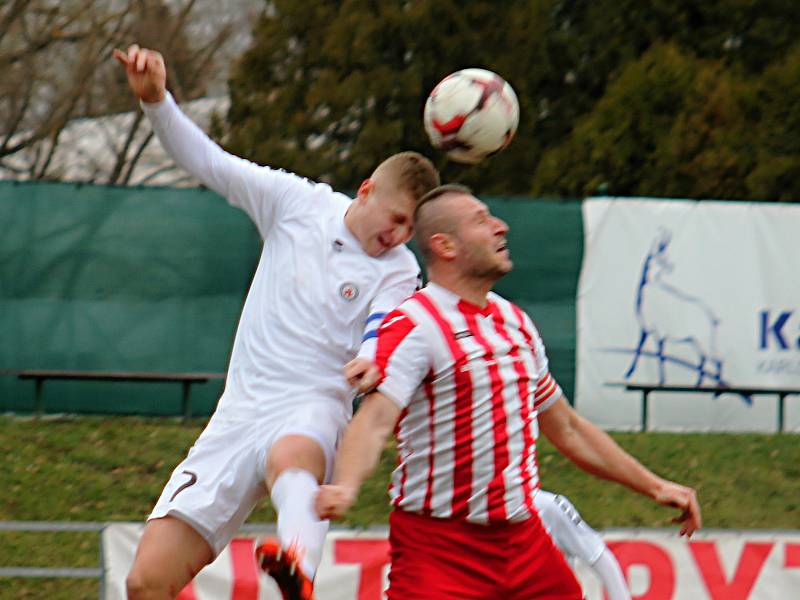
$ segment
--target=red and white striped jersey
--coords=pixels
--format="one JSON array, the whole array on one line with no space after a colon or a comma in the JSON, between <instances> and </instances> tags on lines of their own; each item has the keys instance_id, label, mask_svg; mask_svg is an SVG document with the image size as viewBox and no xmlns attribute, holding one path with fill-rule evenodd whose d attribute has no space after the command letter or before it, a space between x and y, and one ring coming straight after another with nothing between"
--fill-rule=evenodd
<instances>
[{"instance_id":1,"label":"red and white striped jersey","mask_svg":"<svg viewBox=\"0 0 800 600\"><path fill-rule=\"evenodd\" d=\"M531 319L518 306L491 292L484 310L463 300L443 287L431 283L387 315L379 331L376 360L384 375L377 389L403 409L396 429L399 463L392 476L389 493L394 507L435 517L460 519L477 523L524 521L536 513L533 496L539 484L535 442L538 432L536 415L561 397L561 390L550 374L543 343Z\"/></svg>"}]
</instances>

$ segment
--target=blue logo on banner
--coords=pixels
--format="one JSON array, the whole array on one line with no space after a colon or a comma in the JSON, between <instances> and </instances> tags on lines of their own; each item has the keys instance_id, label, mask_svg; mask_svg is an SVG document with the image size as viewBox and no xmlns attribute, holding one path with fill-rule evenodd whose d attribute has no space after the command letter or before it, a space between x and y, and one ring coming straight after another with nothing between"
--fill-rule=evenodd
<instances>
[{"instance_id":1,"label":"blue logo on banner","mask_svg":"<svg viewBox=\"0 0 800 600\"><path fill-rule=\"evenodd\" d=\"M670 260L668 251L672 234L667 230L661 230L644 259L636 293L635 314L640 329L638 340L634 348L622 350L634 355L623 378L628 379L635 374L643 359L656 360L658 364L659 384L666 384L666 365L670 365L670 373L676 368L694 376L696 387L708 380L716 386L726 386L723 376L724 363L717 350L717 339L721 320L707 303L700 298L672 284L668 278L675 266Z\"/></svg>"}]
</instances>

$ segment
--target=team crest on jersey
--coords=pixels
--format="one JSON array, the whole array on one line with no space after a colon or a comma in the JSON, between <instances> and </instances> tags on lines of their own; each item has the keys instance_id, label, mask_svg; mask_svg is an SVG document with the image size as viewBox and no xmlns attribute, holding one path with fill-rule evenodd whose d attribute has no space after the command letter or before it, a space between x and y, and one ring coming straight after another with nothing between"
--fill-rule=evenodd
<instances>
[{"instance_id":1,"label":"team crest on jersey","mask_svg":"<svg viewBox=\"0 0 800 600\"><path fill-rule=\"evenodd\" d=\"M354 283L350 282L345 282L340 288L339 292L340 292L341 297L347 301L351 301L357 298L359 291L358 287Z\"/></svg>"}]
</instances>

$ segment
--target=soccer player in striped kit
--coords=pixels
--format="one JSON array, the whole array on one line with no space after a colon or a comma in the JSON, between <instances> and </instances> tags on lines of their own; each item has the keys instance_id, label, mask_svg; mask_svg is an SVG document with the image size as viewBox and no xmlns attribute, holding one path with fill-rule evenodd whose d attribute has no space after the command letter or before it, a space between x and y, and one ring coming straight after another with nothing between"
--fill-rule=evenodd
<instances>
[{"instance_id":1,"label":"soccer player in striped kit","mask_svg":"<svg viewBox=\"0 0 800 600\"><path fill-rule=\"evenodd\" d=\"M263 239L262 253L238 325L222 397L208 425L168 481L149 518L126 583L130 600L172 598L227 545L258 501L268 493L278 514L278 539L265 542L256 550L261 566L276 580L286 600L306 600L313 597L312 583L329 523L319 520L313 505L319 483L328 479L337 441L352 413L353 390L342 375L342 369L353 356L373 357L377 327L384 315L417 290L419 267L412 253L403 244L410 239L415 203L440 180L431 162L415 152L399 153L383 161L360 187L355 200L291 173L254 164L223 151L184 115L166 89L166 69L160 53L133 45L126 53L115 51L115 58L125 66L128 81L163 146L177 163L250 217Z\"/></svg>"},{"instance_id":2,"label":"soccer player in striped kit","mask_svg":"<svg viewBox=\"0 0 800 600\"><path fill-rule=\"evenodd\" d=\"M545 350L534 323L522 310L490 290L495 282L513 268L505 240L508 227L465 187L443 185L422 199L415 216L416 239L427 264L430 283L388 315L379 330L376 364L366 370L358 360L344 370L351 382L366 389L378 382L376 391L368 395L346 431L337 455L332 486L322 486L315 505L322 518L340 518L355 500L360 485L375 468L387 437L395 431L400 462L392 475L389 494L393 508L390 518L391 565L388 598L392 600L440 599L467 600L579 599L583 596L578 582L542 525L533 499L539 486L535 440L539 429L566 456L589 473L620 483L667 506L680 508L681 534L691 535L701 524L700 509L693 489L658 477L619 447L609 436L573 411L549 371Z\"/></svg>"}]
</instances>

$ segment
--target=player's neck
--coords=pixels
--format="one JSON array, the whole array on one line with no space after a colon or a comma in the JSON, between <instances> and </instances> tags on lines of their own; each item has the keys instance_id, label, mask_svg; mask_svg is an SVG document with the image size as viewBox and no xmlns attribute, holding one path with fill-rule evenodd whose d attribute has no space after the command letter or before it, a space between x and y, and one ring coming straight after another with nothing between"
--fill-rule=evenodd
<instances>
[{"instance_id":1,"label":"player's neck","mask_svg":"<svg viewBox=\"0 0 800 600\"><path fill-rule=\"evenodd\" d=\"M495 282L484 279L479 279L472 278L456 273L431 271L429 274L431 282L436 284L459 296L464 301L484 309L488 303L488 294Z\"/></svg>"},{"instance_id":2,"label":"player's neck","mask_svg":"<svg viewBox=\"0 0 800 600\"><path fill-rule=\"evenodd\" d=\"M347 210L344 216L344 222L345 226L354 237L364 246L366 237L363 233L362 226L362 220L358 214L361 207L354 201L353 201Z\"/></svg>"}]
</instances>

